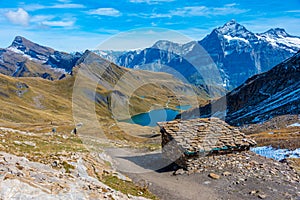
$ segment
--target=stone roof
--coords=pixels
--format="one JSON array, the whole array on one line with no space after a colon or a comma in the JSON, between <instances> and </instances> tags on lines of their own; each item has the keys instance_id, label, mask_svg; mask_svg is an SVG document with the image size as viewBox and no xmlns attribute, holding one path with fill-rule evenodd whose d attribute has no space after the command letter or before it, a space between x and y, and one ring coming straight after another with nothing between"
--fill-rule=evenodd
<instances>
[{"instance_id":1,"label":"stone roof","mask_svg":"<svg viewBox=\"0 0 300 200\"><path fill-rule=\"evenodd\" d=\"M159 122L158 124L163 134L162 137L168 136L173 140L183 149L185 153L190 154L202 152L206 152L214 150L224 150L237 149L254 146L257 144L254 140L248 138L245 134L241 132L236 128L229 125L225 122L217 118L197 118L199 119L185 120L177 120L166 122Z\"/></svg>"}]
</instances>

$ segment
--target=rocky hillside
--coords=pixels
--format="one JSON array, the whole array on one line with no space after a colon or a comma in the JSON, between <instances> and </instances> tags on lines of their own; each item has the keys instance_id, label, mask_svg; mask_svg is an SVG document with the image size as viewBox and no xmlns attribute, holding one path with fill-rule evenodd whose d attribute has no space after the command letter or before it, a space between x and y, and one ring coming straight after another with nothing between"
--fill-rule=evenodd
<instances>
[{"instance_id":1,"label":"rocky hillside","mask_svg":"<svg viewBox=\"0 0 300 200\"><path fill-rule=\"evenodd\" d=\"M12 43L8 48L0 49L0 73L11 76L16 77L41 77L45 79L54 80L63 78L71 72L77 61L81 56L80 52L73 55L63 52L57 51L51 48L40 45L30 41L23 37L17 36Z\"/></svg>"},{"instance_id":2,"label":"rocky hillside","mask_svg":"<svg viewBox=\"0 0 300 200\"><path fill-rule=\"evenodd\" d=\"M199 112L201 116L218 115L225 118L226 121L234 125L239 125L263 122L276 116L290 114L300 114L299 105L300 101L299 97L300 85L300 51L298 53L273 68L267 72L253 76L247 80L244 84L230 92L225 96L200 109L196 108L180 115L185 118L196 117Z\"/></svg>"},{"instance_id":3,"label":"rocky hillside","mask_svg":"<svg viewBox=\"0 0 300 200\"><path fill-rule=\"evenodd\" d=\"M148 198L155 199L155 196L150 193L147 189L135 184L126 176L115 171L109 163L109 157L102 152L89 152L78 136L71 133L67 130L62 128L61 123L55 132L49 131L49 125L41 123L38 127L37 124L27 124L27 126L17 127L24 130L17 130L12 128L0 127L0 174L2 178L0 181L0 199L73 199L75 194L77 199L133 199L142 200ZM55 127L59 124L54 123L50 126ZM113 142L107 142L112 144Z\"/></svg>"},{"instance_id":4,"label":"rocky hillside","mask_svg":"<svg viewBox=\"0 0 300 200\"><path fill-rule=\"evenodd\" d=\"M263 33L253 33L240 24L232 20L220 27L215 29L201 41L196 41L185 44L178 44L167 41L159 41L152 46L143 50L126 52L122 55L107 52L103 56L116 62L118 65L130 68L143 69L154 71L161 71L177 75L177 77L183 76L187 81L196 85L210 85L211 80L215 86L222 86L230 90L238 86L255 74L264 72L295 54L300 48L300 38L286 33L284 29L277 28L269 30ZM211 77L204 71L211 63L215 63L219 74L215 74ZM211 57L208 60L207 56Z\"/></svg>"},{"instance_id":5,"label":"rocky hillside","mask_svg":"<svg viewBox=\"0 0 300 200\"><path fill-rule=\"evenodd\" d=\"M0 189L0 197L4 199L60 199L72 199L76 194L76 198L87 199L117 199L128 200L126 199L146 200L146 198L124 194L111 188L93 177L89 176L85 170L87 169L83 163L82 158L78 157L77 163L75 164L76 168L72 174L64 173L47 165L36 162L32 162L24 157L19 157L2 152L0 152L0 160L2 164L0 165L2 179Z\"/></svg>"}]
</instances>

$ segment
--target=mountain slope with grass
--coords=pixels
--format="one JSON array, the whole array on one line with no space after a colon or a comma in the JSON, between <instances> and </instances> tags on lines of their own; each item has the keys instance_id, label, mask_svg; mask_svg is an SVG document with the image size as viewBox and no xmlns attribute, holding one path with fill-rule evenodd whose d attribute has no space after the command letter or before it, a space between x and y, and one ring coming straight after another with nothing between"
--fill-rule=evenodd
<instances>
[{"instance_id":1,"label":"mountain slope with grass","mask_svg":"<svg viewBox=\"0 0 300 200\"><path fill-rule=\"evenodd\" d=\"M0 112L0 121L4 123L43 123L48 125L51 123L63 123L72 124L74 112L72 103L76 102L76 97L83 105L90 105L97 108L95 111L100 121L105 124L105 131L109 131L107 123L111 124L119 120L124 119L136 114L147 112L152 109L168 107L174 109L179 105L196 104L203 104L210 98L206 91L183 83L175 78L171 75L164 73L133 70L120 67L87 50L77 61L69 75L60 80L49 80L39 77L13 77L1 74L0 75L1 88L0 93L0 102L3 107ZM82 86L76 87L79 79L83 79ZM80 90L79 95L75 96L74 87ZM35 64L27 60L28 67L32 67ZM79 113L87 113L84 108L80 108ZM124 114L124 108L129 110ZM117 135L118 131L111 131Z\"/></svg>"},{"instance_id":2,"label":"mountain slope with grass","mask_svg":"<svg viewBox=\"0 0 300 200\"><path fill-rule=\"evenodd\" d=\"M217 100L212 102L204 107L196 108L180 115L187 118L196 117L195 113L198 112L202 116L218 115L223 118L229 123L235 125L241 126L240 125L261 123L277 116L293 114L296 115L300 113L299 103L300 103L299 93L300 89L300 51L293 56L273 68L267 72L253 76L247 80L244 84L230 92L225 96Z\"/></svg>"},{"instance_id":3,"label":"mountain slope with grass","mask_svg":"<svg viewBox=\"0 0 300 200\"><path fill-rule=\"evenodd\" d=\"M149 138L137 136L142 133L151 133L152 129L122 122L117 126L118 121L114 115L124 117L122 110L112 110L115 106L111 103L125 102L131 115L148 111L155 108L167 107L175 109L177 105L182 104L205 102L208 98L208 94L187 84L182 83L169 74L134 70L120 67L108 61L87 50L76 63L69 75L59 80L51 80L40 77L16 77L0 74L0 103L1 107L0 114L0 157L5 160L1 168L2 174L5 178L1 182L1 196L11 195L16 198L26 195L32 197L69 197L74 189L78 195L84 195L88 198L145 199L141 197L157 199L154 195L149 192L146 186L138 186L125 176L115 172L110 163L97 154L92 155L89 151L101 152L104 146L131 146L137 148L157 149L160 145ZM89 122L89 117L96 114L98 124L90 124L86 121L74 122L74 105L80 101L79 113L75 113L76 116L83 114ZM105 138L91 138L101 132L104 133ZM95 108L94 113L88 113L87 105ZM71 134L75 127L77 128L77 135ZM30 68L32 64L28 59L27 64ZM42 176L44 181L38 181ZM48 180L53 180L50 184ZM22 186L22 191L18 190Z\"/></svg>"}]
</instances>

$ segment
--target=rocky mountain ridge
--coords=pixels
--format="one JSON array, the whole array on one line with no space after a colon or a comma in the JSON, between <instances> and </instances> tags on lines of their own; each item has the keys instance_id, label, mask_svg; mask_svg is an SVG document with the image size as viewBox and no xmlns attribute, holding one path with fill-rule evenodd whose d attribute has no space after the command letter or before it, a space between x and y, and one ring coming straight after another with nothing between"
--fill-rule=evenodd
<instances>
[{"instance_id":1,"label":"rocky mountain ridge","mask_svg":"<svg viewBox=\"0 0 300 200\"><path fill-rule=\"evenodd\" d=\"M300 37L290 35L283 29L279 28L271 29L263 33L253 33L246 29L246 27L238 23L233 19L222 26L215 29L201 41L195 41L184 44L179 44L164 40L156 42L153 46L142 50L126 52L122 55L119 54L114 56L111 54L103 55L108 59L112 59L116 64L130 68L141 69L155 71L161 71L173 74L185 79L190 83L197 85L207 85L207 79L203 78L202 70L199 67L206 64L202 56L211 58L210 64L215 64L220 74L212 78L214 85L222 86L229 90L231 90L244 82L248 78L258 73L265 72L294 54L300 49Z\"/></svg>"},{"instance_id":2,"label":"rocky mountain ridge","mask_svg":"<svg viewBox=\"0 0 300 200\"><path fill-rule=\"evenodd\" d=\"M217 115L222 118L223 118L229 123L235 125L241 125L255 123L259 123L273 118L277 116L289 114L299 114L300 110L299 105L300 101L299 97L300 93L300 50L298 53L266 72L254 76L248 79L244 84L228 93L227 95L217 100L212 102L204 107L198 108L185 112L180 116L177 117L192 118L197 117L196 113L200 113L200 116L206 116Z\"/></svg>"},{"instance_id":3,"label":"rocky mountain ridge","mask_svg":"<svg viewBox=\"0 0 300 200\"><path fill-rule=\"evenodd\" d=\"M13 42L9 47L4 49L0 49L0 72L3 74L15 77L40 77L51 80L60 79L71 73L73 68L76 64L77 60L81 57L81 53L70 54L63 52L57 51L51 48L39 45L25 38L20 36L16 36Z\"/></svg>"}]
</instances>

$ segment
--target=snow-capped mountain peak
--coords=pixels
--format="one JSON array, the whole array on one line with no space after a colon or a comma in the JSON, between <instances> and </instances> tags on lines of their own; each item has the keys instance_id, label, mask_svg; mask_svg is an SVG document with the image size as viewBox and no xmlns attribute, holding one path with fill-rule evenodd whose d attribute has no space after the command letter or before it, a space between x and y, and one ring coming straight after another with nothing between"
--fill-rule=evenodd
<instances>
[{"instance_id":1,"label":"snow-capped mountain peak","mask_svg":"<svg viewBox=\"0 0 300 200\"><path fill-rule=\"evenodd\" d=\"M280 28L274 28L270 29L262 34L267 35L270 37L276 37L274 38L283 37L287 37L291 36L284 30L286 29Z\"/></svg>"},{"instance_id":2,"label":"snow-capped mountain peak","mask_svg":"<svg viewBox=\"0 0 300 200\"><path fill-rule=\"evenodd\" d=\"M16 36L10 47L12 47L16 48L21 51L23 50L23 52L26 48L23 43L23 40L24 38L20 36Z\"/></svg>"},{"instance_id":3,"label":"snow-capped mountain peak","mask_svg":"<svg viewBox=\"0 0 300 200\"><path fill-rule=\"evenodd\" d=\"M20 77L25 76L39 76L46 79L52 80L64 78L66 75L66 73L71 73L73 68L76 64L77 60L81 57L81 53L75 53L71 54L63 52L57 51L49 47L43 46L33 42L21 36L16 36L11 45L0 52L0 57L7 59L2 59L2 64L3 73L7 75Z\"/></svg>"},{"instance_id":4,"label":"snow-capped mountain peak","mask_svg":"<svg viewBox=\"0 0 300 200\"><path fill-rule=\"evenodd\" d=\"M234 20L230 20L221 27L217 28L216 30L219 34L224 35L230 36L233 37L239 37L248 38L248 37L253 35L254 34L249 31L242 25L238 23Z\"/></svg>"},{"instance_id":5,"label":"snow-capped mountain peak","mask_svg":"<svg viewBox=\"0 0 300 200\"><path fill-rule=\"evenodd\" d=\"M152 47L154 48L155 47L159 48L162 47L174 45L178 45L179 44L166 40L158 40L157 43L156 41Z\"/></svg>"},{"instance_id":6,"label":"snow-capped mountain peak","mask_svg":"<svg viewBox=\"0 0 300 200\"><path fill-rule=\"evenodd\" d=\"M263 40L269 43L274 47L281 47L287 49L292 53L296 53L299 49L300 45L300 37L289 35L284 29L280 28L275 28L273 29L269 29L269 30L265 32L260 34L256 34L256 36L259 40Z\"/></svg>"},{"instance_id":7,"label":"snow-capped mountain peak","mask_svg":"<svg viewBox=\"0 0 300 200\"><path fill-rule=\"evenodd\" d=\"M159 40L150 48L155 49L157 49L174 54L183 56L190 52L194 47L197 43L195 42L190 42L185 44L181 44L173 42L166 40Z\"/></svg>"},{"instance_id":8,"label":"snow-capped mountain peak","mask_svg":"<svg viewBox=\"0 0 300 200\"><path fill-rule=\"evenodd\" d=\"M185 77L193 84L198 85L203 78L193 71L190 61L204 60L201 56L204 54L199 54L199 47L203 48L210 56L220 71L221 80L216 80L216 85L223 85L226 89L230 90L240 85L248 78L257 73L265 72L297 52L300 48L300 37L293 36L286 33L284 29L277 28L271 29L264 33L254 33L248 30L242 25L238 23L234 20L230 20L222 26L215 29L203 39L200 41L194 41L184 44L180 44L164 40L157 41L154 45L139 52L135 51L125 52L125 54L109 57L114 54L108 52L108 55L100 55L122 66L130 68L157 71L165 70L164 72L170 73L170 68L174 69ZM162 66L169 66L168 70Z\"/></svg>"},{"instance_id":9,"label":"snow-capped mountain peak","mask_svg":"<svg viewBox=\"0 0 300 200\"><path fill-rule=\"evenodd\" d=\"M47 60L50 55L54 54L54 49L48 47L42 46L27 39L21 36L16 36L14 40L10 46L8 47L11 49L19 50L21 52L34 59L37 59L43 61L47 61Z\"/></svg>"},{"instance_id":10,"label":"snow-capped mountain peak","mask_svg":"<svg viewBox=\"0 0 300 200\"><path fill-rule=\"evenodd\" d=\"M177 43L172 42L167 40L160 40L156 42L151 48L165 50L167 51L171 50L175 50L181 47L181 45Z\"/></svg>"}]
</instances>

